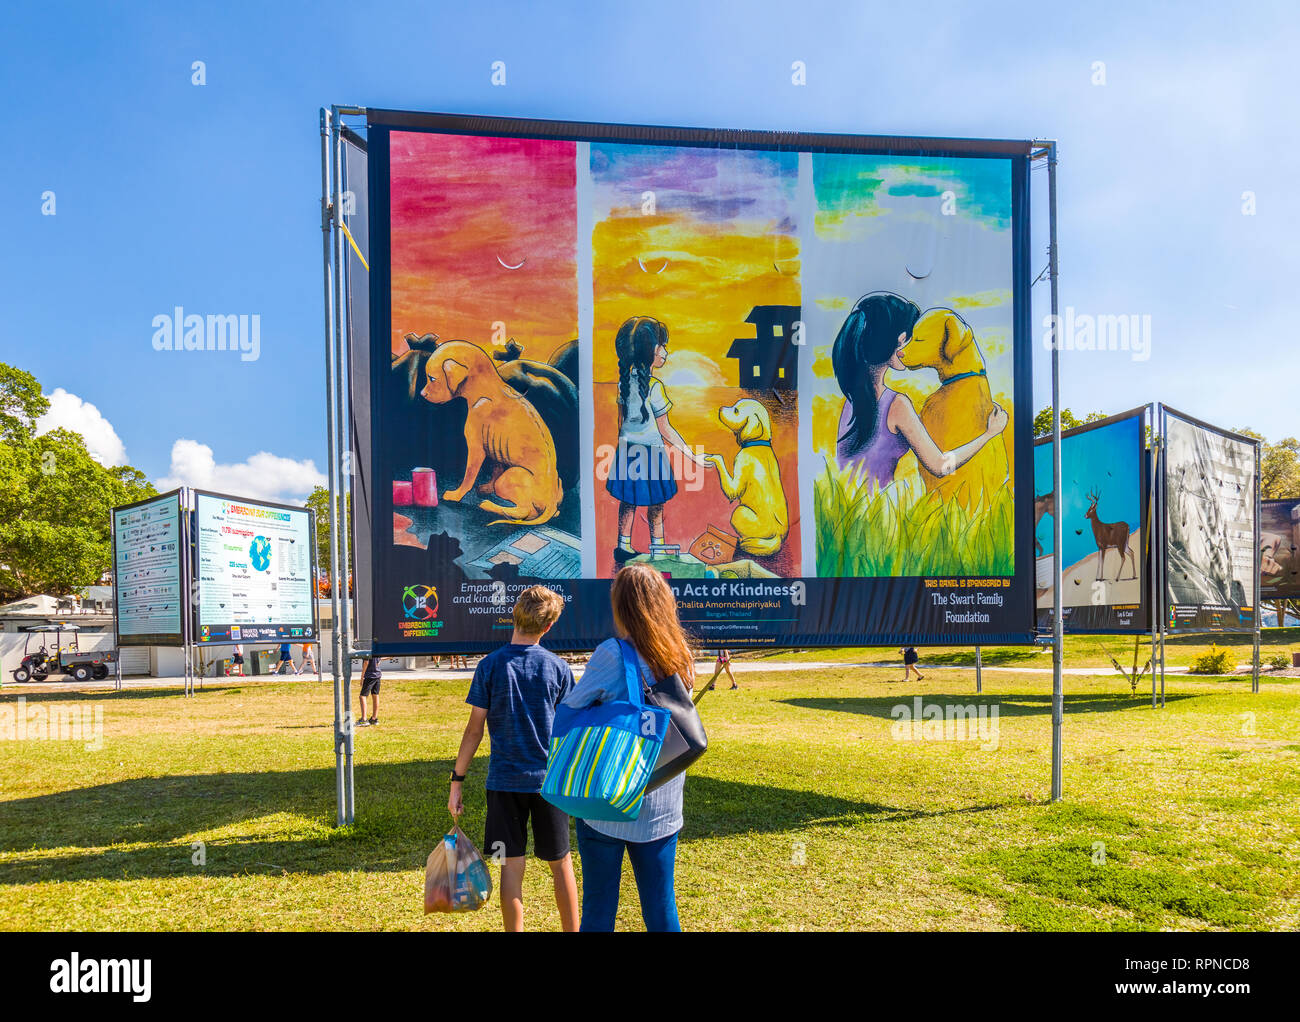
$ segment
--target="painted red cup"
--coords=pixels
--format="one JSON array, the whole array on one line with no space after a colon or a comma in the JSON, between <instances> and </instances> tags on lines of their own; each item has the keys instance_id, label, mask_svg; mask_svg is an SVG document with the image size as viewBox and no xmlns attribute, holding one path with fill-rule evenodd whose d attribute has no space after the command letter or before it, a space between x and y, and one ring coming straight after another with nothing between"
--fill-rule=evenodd
<instances>
[{"instance_id":1,"label":"painted red cup","mask_svg":"<svg viewBox=\"0 0 1300 1022\"><path fill-rule=\"evenodd\" d=\"M436 476L434 470L427 468L414 468L412 474L412 486L415 505L423 507L436 507L438 503Z\"/></svg>"},{"instance_id":2,"label":"painted red cup","mask_svg":"<svg viewBox=\"0 0 1300 1022\"><path fill-rule=\"evenodd\" d=\"M393 494L393 505L397 507L410 507L414 502L412 481L394 480L392 484Z\"/></svg>"}]
</instances>

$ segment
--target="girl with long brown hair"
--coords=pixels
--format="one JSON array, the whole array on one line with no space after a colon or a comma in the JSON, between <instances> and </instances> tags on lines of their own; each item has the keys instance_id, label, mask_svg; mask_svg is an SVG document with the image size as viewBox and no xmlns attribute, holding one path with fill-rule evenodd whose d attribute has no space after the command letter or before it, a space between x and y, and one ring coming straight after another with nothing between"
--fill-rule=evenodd
<instances>
[{"instance_id":1,"label":"girl with long brown hair","mask_svg":"<svg viewBox=\"0 0 1300 1022\"><path fill-rule=\"evenodd\" d=\"M684 773L645 795L638 819L632 822L576 821L583 880L581 931L613 931L616 919L624 853L630 858L640 898L643 918L648 931L680 931L673 884L677 838L682 825L682 808L685 777ZM626 668L631 666L647 686L676 673L690 689L695 683L694 656L679 620L675 597L661 574L643 561L626 564L614 577L611 588L611 604L618 637L607 640L594 651L579 683L562 702L575 708L627 697ZM637 663L625 663L625 648L620 638L630 645Z\"/></svg>"}]
</instances>

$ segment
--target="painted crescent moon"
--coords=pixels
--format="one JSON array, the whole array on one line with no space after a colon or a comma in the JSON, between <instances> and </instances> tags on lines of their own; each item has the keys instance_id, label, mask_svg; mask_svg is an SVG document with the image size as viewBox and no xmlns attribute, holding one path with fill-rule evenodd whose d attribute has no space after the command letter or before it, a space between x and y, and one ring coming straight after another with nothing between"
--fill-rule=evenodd
<instances>
[{"instance_id":1,"label":"painted crescent moon","mask_svg":"<svg viewBox=\"0 0 1300 1022\"><path fill-rule=\"evenodd\" d=\"M499 264L504 268L508 270L515 270L523 266L526 262L526 258L522 259L518 264L510 265L503 261L498 254L496 257Z\"/></svg>"},{"instance_id":2,"label":"painted crescent moon","mask_svg":"<svg viewBox=\"0 0 1300 1022\"><path fill-rule=\"evenodd\" d=\"M655 271L655 275L662 274L669 264L669 260L665 258L663 266L659 270ZM637 261L640 268L643 272L649 273L644 263L640 257L637 257Z\"/></svg>"}]
</instances>

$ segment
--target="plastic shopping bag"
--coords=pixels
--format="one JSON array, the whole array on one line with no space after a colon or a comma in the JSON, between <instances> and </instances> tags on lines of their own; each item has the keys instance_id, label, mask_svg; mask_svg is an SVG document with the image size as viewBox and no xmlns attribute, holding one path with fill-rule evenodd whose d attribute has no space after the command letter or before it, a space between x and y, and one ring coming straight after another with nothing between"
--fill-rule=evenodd
<instances>
[{"instance_id":1,"label":"plastic shopping bag","mask_svg":"<svg viewBox=\"0 0 1300 1022\"><path fill-rule=\"evenodd\" d=\"M478 850L458 825L454 825L427 858L425 878L425 913L474 911L482 907L490 898L492 883L488 869Z\"/></svg>"}]
</instances>

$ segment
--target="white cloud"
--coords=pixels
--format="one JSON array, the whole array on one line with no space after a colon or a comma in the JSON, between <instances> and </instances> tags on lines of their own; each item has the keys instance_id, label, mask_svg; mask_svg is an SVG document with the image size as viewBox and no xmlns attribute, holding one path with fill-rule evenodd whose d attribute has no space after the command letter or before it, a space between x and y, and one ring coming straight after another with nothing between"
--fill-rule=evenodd
<instances>
[{"instance_id":1,"label":"white cloud","mask_svg":"<svg viewBox=\"0 0 1300 1022\"><path fill-rule=\"evenodd\" d=\"M50 404L48 411L36 421L36 433L42 434L61 428L80 434L84 438L87 450L95 460L108 467L127 464L124 444L109 421L104 417L96 406L61 388L56 388L48 397Z\"/></svg>"},{"instance_id":2,"label":"white cloud","mask_svg":"<svg viewBox=\"0 0 1300 1022\"><path fill-rule=\"evenodd\" d=\"M315 486L327 484L327 477L316 469L313 459L297 461L262 451L253 455L243 462L232 464L217 464L211 447L193 440L180 438L172 446L169 474L156 482L160 491L182 486L189 486L243 497L291 501L304 499Z\"/></svg>"}]
</instances>

